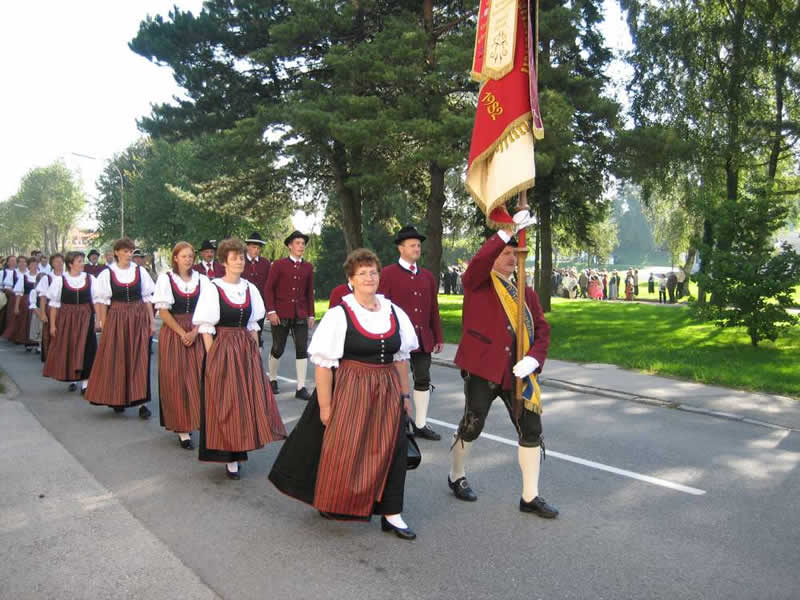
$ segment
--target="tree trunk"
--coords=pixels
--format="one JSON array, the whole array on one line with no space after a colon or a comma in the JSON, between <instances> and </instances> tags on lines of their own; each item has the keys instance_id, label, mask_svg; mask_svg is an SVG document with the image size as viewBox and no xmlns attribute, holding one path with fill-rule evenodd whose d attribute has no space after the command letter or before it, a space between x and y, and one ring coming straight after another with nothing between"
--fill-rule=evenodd
<instances>
[{"instance_id":1,"label":"tree trunk","mask_svg":"<svg viewBox=\"0 0 800 600\"><path fill-rule=\"evenodd\" d=\"M705 218L703 225L703 245L705 249L704 253L701 257L700 271L704 274L708 274L710 271L710 253L713 246L713 226L709 218ZM706 303L706 291L701 283L698 287L698 303L702 305Z\"/></svg>"},{"instance_id":2,"label":"tree trunk","mask_svg":"<svg viewBox=\"0 0 800 600\"><path fill-rule=\"evenodd\" d=\"M337 194L341 203L342 215L342 225L345 241L346 249L348 253L363 246L362 217L362 201L360 191L355 191L348 185L349 171L347 164L346 150L342 142L334 141L331 156L331 164L334 175Z\"/></svg>"},{"instance_id":3,"label":"tree trunk","mask_svg":"<svg viewBox=\"0 0 800 600\"><path fill-rule=\"evenodd\" d=\"M430 193L427 205L426 213L427 231L425 265L433 274L438 288L441 273L443 224L442 219L443 207L446 199L445 192L445 170L433 161L429 164L430 184Z\"/></svg>"},{"instance_id":4,"label":"tree trunk","mask_svg":"<svg viewBox=\"0 0 800 600\"><path fill-rule=\"evenodd\" d=\"M538 206L539 230L539 238L541 261L539 269L540 273L540 286L538 294L543 310L548 313L551 309L552 283L552 255L551 190L546 180L540 182L535 189L535 195Z\"/></svg>"}]
</instances>

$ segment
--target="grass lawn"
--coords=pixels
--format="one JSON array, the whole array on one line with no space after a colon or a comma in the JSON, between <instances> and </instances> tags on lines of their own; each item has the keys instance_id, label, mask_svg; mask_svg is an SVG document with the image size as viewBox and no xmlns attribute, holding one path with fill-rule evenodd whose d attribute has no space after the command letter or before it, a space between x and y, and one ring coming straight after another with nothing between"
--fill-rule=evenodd
<instances>
[{"instance_id":1,"label":"grass lawn","mask_svg":"<svg viewBox=\"0 0 800 600\"><path fill-rule=\"evenodd\" d=\"M774 343L762 342L759 347L753 349L746 334L742 329L724 330L712 325L691 320L686 310L655 305L593 302L582 300L565 300L553 298L553 311L546 316L552 327L550 357L578 362L609 363L653 373L672 375L691 380L743 389L771 392L800 398L800 327L796 327L786 336ZM458 343L461 333L461 296L439 295L439 303L446 342ZM327 307L327 301L317 303L317 314L320 318Z\"/></svg>"}]
</instances>

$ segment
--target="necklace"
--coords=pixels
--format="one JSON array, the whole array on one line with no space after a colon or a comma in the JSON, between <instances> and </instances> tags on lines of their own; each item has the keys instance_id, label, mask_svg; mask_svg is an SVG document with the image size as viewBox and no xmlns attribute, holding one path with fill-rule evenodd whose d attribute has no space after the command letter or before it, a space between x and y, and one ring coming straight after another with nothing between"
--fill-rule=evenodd
<instances>
[{"instance_id":1,"label":"necklace","mask_svg":"<svg viewBox=\"0 0 800 600\"><path fill-rule=\"evenodd\" d=\"M375 312L379 311L380 307L376 299L373 299L373 303L374 303L372 307L364 305L363 303L356 298L356 300L361 307L370 312Z\"/></svg>"}]
</instances>

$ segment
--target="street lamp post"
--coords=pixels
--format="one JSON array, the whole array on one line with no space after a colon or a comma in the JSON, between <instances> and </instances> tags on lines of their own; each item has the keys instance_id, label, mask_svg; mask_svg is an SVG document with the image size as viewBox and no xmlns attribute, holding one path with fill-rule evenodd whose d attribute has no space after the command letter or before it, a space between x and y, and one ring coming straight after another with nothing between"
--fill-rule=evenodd
<instances>
[{"instance_id":1,"label":"street lamp post","mask_svg":"<svg viewBox=\"0 0 800 600\"><path fill-rule=\"evenodd\" d=\"M124 189L123 176L120 169L113 161L109 161L119 175L120 188L121 220L121 233L120 238L125 237L124 228ZM71 152L72 155L92 160L100 160L96 157L76 152Z\"/></svg>"}]
</instances>

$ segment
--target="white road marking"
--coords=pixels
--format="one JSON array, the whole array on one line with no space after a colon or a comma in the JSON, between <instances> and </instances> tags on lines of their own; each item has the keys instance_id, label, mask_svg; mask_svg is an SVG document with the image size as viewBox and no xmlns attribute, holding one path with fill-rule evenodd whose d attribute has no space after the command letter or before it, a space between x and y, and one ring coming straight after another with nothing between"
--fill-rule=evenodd
<instances>
[{"instance_id":1,"label":"white road marking","mask_svg":"<svg viewBox=\"0 0 800 600\"><path fill-rule=\"evenodd\" d=\"M641 474L573 456L548 449L547 456L557 458L591 468L615 474L659 486L697 496L706 494L705 490L683 485L663 479ZM479 436L507 445L516 447L519 442L483 432ZM457 430L458 426L428 417L427 421L450 429Z\"/></svg>"},{"instance_id":2,"label":"white road marking","mask_svg":"<svg viewBox=\"0 0 800 600\"><path fill-rule=\"evenodd\" d=\"M705 495L707 491L659 478L634 472L548 449L546 455L587 467L611 473L636 480L696 496ZM511 446L516 447L519 442L483 432L480 437ZM428 418L429 422L451 429L456 430L459 426L439 420ZM296 383L296 379L290 379L279 375L276 379L291 383Z\"/></svg>"}]
</instances>

